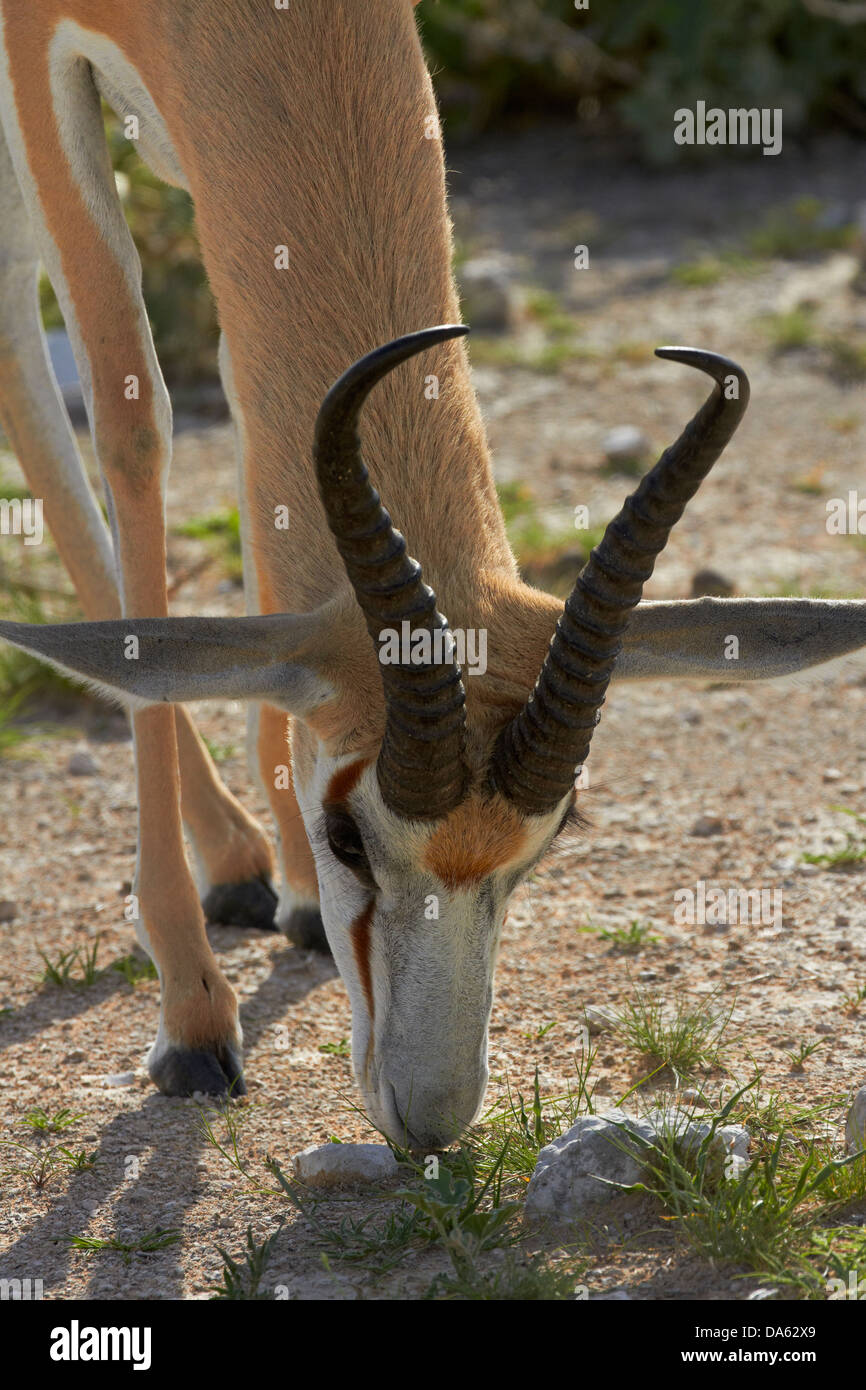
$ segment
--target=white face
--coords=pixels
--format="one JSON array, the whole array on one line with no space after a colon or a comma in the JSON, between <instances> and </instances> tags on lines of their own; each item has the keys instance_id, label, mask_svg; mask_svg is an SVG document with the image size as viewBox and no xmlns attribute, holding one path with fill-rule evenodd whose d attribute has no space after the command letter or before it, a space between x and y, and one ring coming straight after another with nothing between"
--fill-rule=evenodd
<instances>
[{"instance_id":1,"label":"white face","mask_svg":"<svg viewBox=\"0 0 866 1390\"><path fill-rule=\"evenodd\" d=\"M303 802L322 808L304 816L318 871L322 915L327 937L352 1003L352 1063L372 1120L395 1143L425 1151L446 1146L477 1116L488 1081L487 1040L495 967L507 904L516 886L544 853L563 824L572 798L548 816L525 819L501 803L484 815L478 803L462 807L437 825L402 821L384 807L373 764L358 764L357 782L338 802L329 802L327 789L337 765L322 758L316 770L317 798L300 797Z\"/></svg>"}]
</instances>

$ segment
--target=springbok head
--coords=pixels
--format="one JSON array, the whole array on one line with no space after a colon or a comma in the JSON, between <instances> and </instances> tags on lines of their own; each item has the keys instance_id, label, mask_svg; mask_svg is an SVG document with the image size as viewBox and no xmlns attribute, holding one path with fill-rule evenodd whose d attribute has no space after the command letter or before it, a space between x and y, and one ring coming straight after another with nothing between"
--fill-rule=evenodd
<instances>
[{"instance_id":1,"label":"springbok head","mask_svg":"<svg viewBox=\"0 0 866 1390\"><path fill-rule=\"evenodd\" d=\"M657 355L701 369L715 380L711 396L610 523L566 601L531 693L525 679L517 706L477 726L443 614L367 476L358 431L364 400L382 377L416 352L467 331L447 325L401 338L359 360L330 390L318 416L314 450L321 500L351 587L316 613L235 619L139 619L34 628L2 622L0 636L136 705L215 698L265 699L295 716L304 737L296 741L295 786L317 867L325 932L352 1002L354 1069L373 1119L392 1139L426 1149L446 1144L476 1116L487 1082L487 1034L498 942L509 898L561 831L575 800L575 774L586 759L627 626L669 533L738 425L749 398L743 370L721 356L685 348L662 348ZM386 664L378 659L383 631L401 631L404 623L431 640L411 644L410 658ZM129 635L138 637L137 659L129 659Z\"/></svg>"}]
</instances>

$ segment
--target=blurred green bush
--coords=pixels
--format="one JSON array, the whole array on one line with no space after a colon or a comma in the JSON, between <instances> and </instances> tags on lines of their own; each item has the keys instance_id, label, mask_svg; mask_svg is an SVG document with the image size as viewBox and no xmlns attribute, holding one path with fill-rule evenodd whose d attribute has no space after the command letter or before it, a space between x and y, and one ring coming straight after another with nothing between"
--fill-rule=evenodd
<instances>
[{"instance_id":1,"label":"blurred green bush","mask_svg":"<svg viewBox=\"0 0 866 1390\"><path fill-rule=\"evenodd\" d=\"M846 25L811 13L801 0L590 0L588 9L576 9L573 0L423 0L420 10L426 47L433 63L442 67L436 83L447 119L475 131L504 114L531 115L550 110L568 111L583 102L583 113L611 115L637 136L645 156L662 162L695 155L695 151L674 145L671 136L673 110L703 99L714 106L783 107L786 136L822 125L843 124L861 132L866 128L866 24Z\"/></svg>"}]
</instances>

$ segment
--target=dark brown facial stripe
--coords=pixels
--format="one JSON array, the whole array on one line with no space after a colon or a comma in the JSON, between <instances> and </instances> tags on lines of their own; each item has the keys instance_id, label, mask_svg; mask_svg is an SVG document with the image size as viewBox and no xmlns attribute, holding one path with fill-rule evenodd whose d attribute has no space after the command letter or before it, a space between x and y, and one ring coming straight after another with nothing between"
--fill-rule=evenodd
<instances>
[{"instance_id":1,"label":"dark brown facial stripe","mask_svg":"<svg viewBox=\"0 0 866 1390\"><path fill-rule=\"evenodd\" d=\"M334 773L329 783L325 799L325 805L342 803L356 786L364 770L369 764L371 760L366 758L361 758L352 763L348 764Z\"/></svg>"},{"instance_id":2,"label":"dark brown facial stripe","mask_svg":"<svg viewBox=\"0 0 866 1390\"><path fill-rule=\"evenodd\" d=\"M371 941L371 923L374 910L375 900L371 898L366 907L355 920L349 930L355 959L371 1022L374 1018L374 1001L370 963Z\"/></svg>"}]
</instances>

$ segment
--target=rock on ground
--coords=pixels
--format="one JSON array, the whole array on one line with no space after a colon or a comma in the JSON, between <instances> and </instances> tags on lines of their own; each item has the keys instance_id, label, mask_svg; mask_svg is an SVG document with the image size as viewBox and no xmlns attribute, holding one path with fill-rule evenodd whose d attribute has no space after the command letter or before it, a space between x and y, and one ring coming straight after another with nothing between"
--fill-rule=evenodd
<instances>
[{"instance_id":1,"label":"rock on ground","mask_svg":"<svg viewBox=\"0 0 866 1390\"><path fill-rule=\"evenodd\" d=\"M73 751L68 760L66 770L69 775L78 776L98 776L101 770L100 765L86 747L82 747Z\"/></svg>"},{"instance_id":2,"label":"rock on ground","mask_svg":"<svg viewBox=\"0 0 866 1390\"><path fill-rule=\"evenodd\" d=\"M846 1143L848 1152L852 1154L866 1149L866 1087L862 1087L856 1094L846 1120Z\"/></svg>"},{"instance_id":3,"label":"rock on ground","mask_svg":"<svg viewBox=\"0 0 866 1390\"><path fill-rule=\"evenodd\" d=\"M468 261L459 269L457 275L465 321L478 331L492 333L506 332L512 327L514 316L514 300L508 276L501 262L493 257L480 257Z\"/></svg>"},{"instance_id":4,"label":"rock on ground","mask_svg":"<svg viewBox=\"0 0 866 1390\"><path fill-rule=\"evenodd\" d=\"M584 1010L584 1018L589 1034L593 1037L615 1029L617 1025L617 1016L613 1010L601 1006L587 1005Z\"/></svg>"},{"instance_id":5,"label":"rock on ground","mask_svg":"<svg viewBox=\"0 0 866 1390\"><path fill-rule=\"evenodd\" d=\"M633 1184L645 1179L651 1153L661 1140L676 1136L678 1150L685 1156L693 1154L711 1132L710 1124L696 1122L685 1113L656 1111L645 1118L631 1117L616 1110L580 1118L570 1130L542 1149L527 1191L526 1212L528 1218L549 1218L561 1222L591 1218ZM735 1125L716 1128L710 1146L711 1157L720 1167L732 1157L735 1164L748 1161L749 1132Z\"/></svg>"},{"instance_id":6,"label":"rock on ground","mask_svg":"<svg viewBox=\"0 0 866 1390\"><path fill-rule=\"evenodd\" d=\"M645 433L634 425L621 425L612 428L606 434L602 443L602 449L607 463L612 466L637 464L643 462L651 453L651 444Z\"/></svg>"},{"instance_id":7,"label":"rock on ground","mask_svg":"<svg viewBox=\"0 0 866 1390\"><path fill-rule=\"evenodd\" d=\"M374 1144L350 1144L330 1143L325 1145L309 1147L295 1155L293 1161L295 1177L311 1186L328 1187L381 1181L396 1176L398 1166L393 1154L387 1146Z\"/></svg>"},{"instance_id":8,"label":"rock on ground","mask_svg":"<svg viewBox=\"0 0 866 1390\"><path fill-rule=\"evenodd\" d=\"M631 1185L639 1181L646 1168L646 1155L655 1138L655 1132L649 1123L612 1112L581 1117L571 1129L542 1149L527 1190L526 1213L528 1217L547 1217L567 1221L590 1215L619 1195L619 1188L608 1184Z\"/></svg>"}]
</instances>

